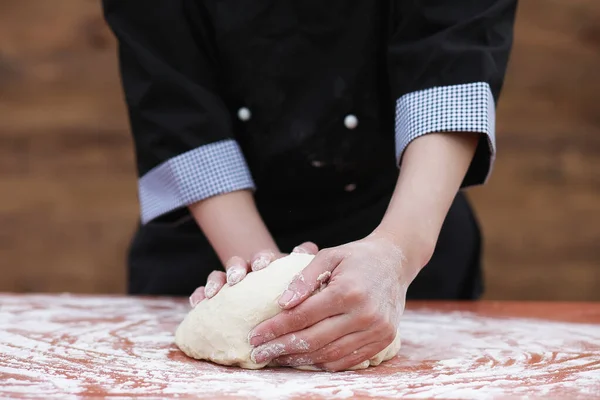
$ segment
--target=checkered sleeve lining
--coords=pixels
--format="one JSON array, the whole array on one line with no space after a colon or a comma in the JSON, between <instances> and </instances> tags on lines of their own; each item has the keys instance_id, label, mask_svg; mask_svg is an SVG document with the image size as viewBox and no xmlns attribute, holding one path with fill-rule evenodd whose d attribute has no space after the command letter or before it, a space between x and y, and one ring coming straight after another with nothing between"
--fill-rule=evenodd
<instances>
[{"instance_id":1,"label":"checkered sleeve lining","mask_svg":"<svg viewBox=\"0 0 600 400\"><path fill-rule=\"evenodd\" d=\"M141 219L144 224L161 215L209 197L238 190L249 189L254 190L254 183L244 157L240 148L235 140L224 140L202 146L170 159L154 168L139 179L138 187L141 210Z\"/></svg>"},{"instance_id":2,"label":"checkered sleeve lining","mask_svg":"<svg viewBox=\"0 0 600 400\"><path fill-rule=\"evenodd\" d=\"M495 102L489 85L484 82L473 83L438 87L409 93L399 98L396 104L396 114L395 129L397 162L399 163L406 148L412 140L428 133L439 132L479 132L487 136L487 154L482 155L489 158L486 171L482 174L475 174L482 177L482 181L473 183L484 183L488 178L491 172L496 153L495 132ZM481 157L481 153L474 156Z\"/></svg>"}]
</instances>

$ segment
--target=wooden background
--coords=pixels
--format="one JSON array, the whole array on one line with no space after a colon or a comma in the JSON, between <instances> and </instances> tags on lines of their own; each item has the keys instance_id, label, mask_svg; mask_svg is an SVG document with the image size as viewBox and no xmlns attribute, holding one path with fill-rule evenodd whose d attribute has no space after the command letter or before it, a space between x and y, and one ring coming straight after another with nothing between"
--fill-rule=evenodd
<instances>
[{"instance_id":1,"label":"wooden background","mask_svg":"<svg viewBox=\"0 0 600 400\"><path fill-rule=\"evenodd\" d=\"M114 40L101 18L99 0L0 0L0 291L24 291L123 292L125 279L124 256L138 212L133 156L117 71ZM487 298L499 299L600 299L600 23L600 0L521 0L512 60L498 114L499 155L492 180L487 186L471 191L487 236L486 253Z\"/></svg>"}]
</instances>

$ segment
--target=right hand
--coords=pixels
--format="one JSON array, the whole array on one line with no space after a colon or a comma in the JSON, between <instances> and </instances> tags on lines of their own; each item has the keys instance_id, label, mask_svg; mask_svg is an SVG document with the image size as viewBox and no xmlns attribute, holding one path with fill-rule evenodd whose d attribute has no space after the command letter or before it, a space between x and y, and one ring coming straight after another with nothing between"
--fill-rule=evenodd
<instances>
[{"instance_id":1,"label":"right hand","mask_svg":"<svg viewBox=\"0 0 600 400\"><path fill-rule=\"evenodd\" d=\"M197 288L189 299L191 307L194 307L204 299L214 297L225 284L232 286L240 282L250 271L257 271L265 268L273 261L286 255L285 253L276 253L270 250L258 251L249 262L240 257L235 256L228 260L225 265L226 272L213 270L208 277L206 285ZM292 253L303 253L316 255L319 249L316 244L310 242L306 242L293 249Z\"/></svg>"}]
</instances>

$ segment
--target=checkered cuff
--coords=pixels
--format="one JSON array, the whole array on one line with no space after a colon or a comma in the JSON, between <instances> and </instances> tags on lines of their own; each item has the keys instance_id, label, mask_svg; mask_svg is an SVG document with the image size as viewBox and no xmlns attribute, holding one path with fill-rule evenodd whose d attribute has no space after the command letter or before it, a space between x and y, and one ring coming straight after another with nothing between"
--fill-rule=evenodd
<instances>
[{"instance_id":1,"label":"checkered cuff","mask_svg":"<svg viewBox=\"0 0 600 400\"><path fill-rule=\"evenodd\" d=\"M479 132L487 135L489 163L487 161L487 171L483 171L483 183L489 177L495 157L496 150L495 139L495 103L489 84L482 82L432 88L406 94L398 99L396 105L396 148L397 162L399 163L405 149L412 140L427 133L440 132Z\"/></svg>"},{"instance_id":2,"label":"checkered cuff","mask_svg":"<svg viewBox=\"0 0 600 400\"><path fill-rule=\"evenodd\" d=\"M151 170L139 179L138 187L141 210L141 219L144 224L163 214L215 195L245 189L254 189L254 183L239 145L233 140L225 140L202 146L170 159Z\"/></svg>"}]
</instances>

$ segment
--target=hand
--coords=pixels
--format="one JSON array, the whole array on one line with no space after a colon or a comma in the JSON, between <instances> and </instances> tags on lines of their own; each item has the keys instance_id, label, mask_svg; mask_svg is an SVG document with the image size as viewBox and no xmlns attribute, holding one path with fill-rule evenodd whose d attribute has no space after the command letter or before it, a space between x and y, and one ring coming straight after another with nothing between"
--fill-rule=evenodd
<instances>
[{"instance_id":1,"label":"hand","mask_svg":"<svg viewBox=\"0 0 600 400\"><path fill-rule=\"evenodd\" d=\"M225 266L226 272L220 271L214 271L208 276L206 285L197 288L189 298L190 304L193 307L206 298L213 298L225 284L232 286L240 282L246 276L248 272L261 270L267 267L273 261L284 256L284 253L276 253L269 250L257 252L249 262L240 257L235 256L228 260ZM306 242L292 249L294 253L298 253L317 254L318 248L313 242Z\"/></svg>"},{"instance_id":2,"label":"hand","mask_svg":"<svg viewBox=\"0 0 600 400\"><path fill-rule=\"evenodd\" d=\"M347 369L375 356L394 340L405 303L406 289L416 274L409 266L399 246L395 244L390 236L376 232L364 239L338 247L320 251L312 262L290 284L279 300L284 312L258 325L250 334L250 344L256 347L251 354L252 359L258 363L269 361L288 366L313 365L326 370L335 371ZM311 297L327 275L331 275L327 287Z\"/></svg>"}]
</instances>

